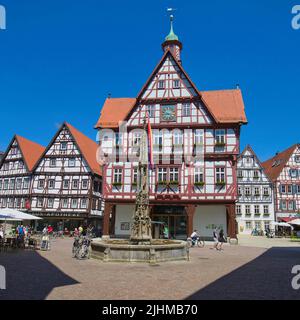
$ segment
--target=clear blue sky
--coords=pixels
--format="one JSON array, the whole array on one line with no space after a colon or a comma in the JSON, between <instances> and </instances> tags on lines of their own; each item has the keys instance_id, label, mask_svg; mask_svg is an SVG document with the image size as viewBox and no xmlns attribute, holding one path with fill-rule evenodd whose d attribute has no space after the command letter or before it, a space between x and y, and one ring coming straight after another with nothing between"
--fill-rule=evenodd
<instances>
[{"instance_id":1,"label":"clear blue sky","mask_svg":"<svg viewBox=\"0 0 300 320\"><path fill-rule=\"evenodd\" d=\"M291 28L291 9L298 1L280 0L243 1L239 0L191 0L117 1L87 0L83 1L69 0L18 1L12 0L0 0L0 4L5 5L7 12L7 31L0 31L0 149L4 150L14 134L17 133L44 145L48 143L57 129L57 125L66 120L94 139L96 134L93 127L98 118L104 100L110 91L113 97L135 97L162 55L161 43L169 31L169 22L166 11L167 6L177 7L175 30L184 44L183 65L200 90L231 89L238 83L243 91L249 125L242 129L242 148L249 142L262 160L299 141L300 98L299 60L300 46L300 32Z\"/></svg>"}]
</instances>

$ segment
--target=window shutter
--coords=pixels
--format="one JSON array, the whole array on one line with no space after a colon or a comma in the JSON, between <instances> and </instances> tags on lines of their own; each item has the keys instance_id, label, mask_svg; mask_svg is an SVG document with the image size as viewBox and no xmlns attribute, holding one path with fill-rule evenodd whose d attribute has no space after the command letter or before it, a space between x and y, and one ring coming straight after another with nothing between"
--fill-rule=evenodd
<instances>
[{"instance_id":1,"label":"window shutter","mask_svg":"<svg viewBox=\"0 0 300 320\"><path fill-rule=\"evenodd\" d=\"M296 201L294 199L293 204L293 209L296 210L297 209L296 205Z\"/></svg>"},{"instance_id":2,"label":"window shutter","mask_svg":"<svg viewBox=\"0 0 300 320\"><path fill-rule=\"evenodd\" d=\"M282 187L281 189L282 185L279 185L279 193L282 194Z\"/></svg>"},{"instance_id":3,"label":"window shutter","mask_svg":"<svg viewBox=\"0 0 300 320\"><path fill-rule=\"evenodd\" d=\"M280 204L280 210L283 210L283 203L281 199Z\"/></svg>"}]
</instances>

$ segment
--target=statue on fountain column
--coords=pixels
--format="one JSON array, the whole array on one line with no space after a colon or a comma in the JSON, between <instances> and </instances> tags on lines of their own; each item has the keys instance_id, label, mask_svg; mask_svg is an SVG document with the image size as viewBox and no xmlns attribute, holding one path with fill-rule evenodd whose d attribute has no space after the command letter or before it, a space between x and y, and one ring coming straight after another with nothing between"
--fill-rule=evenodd
<instances>
[{"instance_id":1,"label":"statue on fountain column","mask_svg":"<svg viewBox=\"0 0 300 320\"><path fill-rule=\"evenodd\" d=\"M144 120L144 130L141 141L140 145L138 175L138 190L136 198L136 203L135 212L133 218L133 223L131 237L131 242L137 244L150 244L152 238L152 234L151 221L149 214L149 194L148 171L148 148L146 128L147 128L146 120Z\"/></svg>"}]
</instances>

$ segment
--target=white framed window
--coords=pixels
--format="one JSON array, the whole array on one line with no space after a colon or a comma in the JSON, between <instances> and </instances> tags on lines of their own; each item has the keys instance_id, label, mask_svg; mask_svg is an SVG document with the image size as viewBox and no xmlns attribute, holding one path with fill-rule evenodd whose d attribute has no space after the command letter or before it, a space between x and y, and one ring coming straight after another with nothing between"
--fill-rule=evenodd
<instances>
[{"instance_id":1,"label":"white framed window","mask_svg":"<svg viewBox=\"0 0 300 320\"><path fill-rule=\"evenodd\" d=\"M159 80L158 83L158 89L165 89L165 81L163 80Z\"/></svg>"},{"instance_id":2,"label":"white framed window","mask_svg":"<svg viewBox=\"0 0 300 320\"><path fill-rule=\"evenodd\" d=\"M180 87L180 80L179 79L175 79L174 81L173 79L173 88L175 89L179 89Z\"/></svg>"},{"instance_id":3,"label":"white framed window","mask_svg":"<svg viewBox=\"0 0 300 320\"><path fill-rule=\"evenodd\" d=\"M9 181L10 180L6 179L4 181L4 190L8 190L9 186Z\"/></svg>"},{"instance_id":4,"label":"white framed window","mask_svg":"<svg viewBox=\"0 0 300 320\"><path fill-rule=\"evenodd\" d=\"M81 207L82 209L86 209L87 207L87 199L82 199L81 202Z\"/></svg>"},{"instance_id":5,"label":"white framed window","mask_svg":"<svg viewBox=\"0 0 300 320\"><path fill-rule=\"evenodd\" d=\"M203 146L204 144L204 130L198 129L196 131L195 129L194 136L194 143L195 145L199 145Z\"/></svg>"},{"instance_id":6,"label":"white framed window","mask_svg":"<svg viewBox=\"0 0 300 320\"><path fill-rule=\"evenodd\" d=\"M21 205L22 201L21 200L23 199L19 198L16 198L16 208L21 208Z\"/></svg>"},{"instance_id":7,"label":"white framed window","mask_svg":"<svg viewBox=\"0 0 300 320\"><path fill-rule=\"evenodd\" d=\"M6 208L7 206L7 198L3 198L2 205L3 208Z\"/></svg>"},{"instance_id":8,"label":"white framed window","mask_svg":"<svg viewBox=\"0 0 300 320\"><path fill-rule=\"evenodd\" d=\"M159 167L158 170L158 182L166 182L167 180L167 168Z\"/></svg>"},{"instance_id":9,"label":"white framed window","mask_svg":"<svg viewBox=\"0 0 300 320\"><path fill-rule=\"evenodd\" d=\"M241 209L241 205L237 205L236 208L236 213L237 215L241 215L242 214Z\"/></svg>"},{"instance_id":10,"label":"white framed window","mask_svg":"<svg viewBox=\"0 0 300 320\"><path fill-rule=\"evenodd\" d=\"M66 151L68 147L68 143L66 142L61 142L60 145L60 150L62 151Z\"/></svg>"},{"instance_id":11,"label":"white framed window","mask_svg":"<svg viewBox=\"0 0 300 320\"><path fill-rule=\"evenodd\" d=\"M285 194L286 192L286 185L280 185L280 193Z\"/></svg>"},{"instance_id":12,"label":"white framed window","mask_svg":"<svg viewBox=\"0 0 300 320\"><path fill-rule=\"evenodd\" d=\"M9 171L9 166L10 166L9 162L5 162L3 166L3 170L5 171Z\"/></svg>"},{"instance_id":13,"label":"white framed window","mask_svg":"<svg viewBox=\"0 0 300 320\"><path fill-rule=\"evenodd\" d=\"M154 105L149 105L147 106L147 110L149 117L150 118L154 118L155 116L155 110L156 106Z\"/></svg>"},{"instance_id":14,"label":"white framed window","mask_svg":"<svg viewBox=\"0 0 300 320\"><path fill-rule=\"evenodd\" d=\"M173 133L173 141L175 146L183 146L183 134L181 130L174 130Z\"/></svg>"},{"instance_id":15,"label":"white framed window","mask_svg":"<svg viewBox=\"0 0 300 320\"><path fill-rule=\"evenodd\" d=\"M296 186L297 194L300 194L300 185L298 185Z\"/></svg>"},{"instance_id":16,"label":"white framed window","mask_svg":"<svg viewBox=\"0 0 300 320\"><path fill-rule=\"evenodd\" d=\"M10 179L10 190L14 190L15 188L15 179Z\"/></svg>"},{"instance_id":17,"label":"white framed window","mask_svg":"<svg viewBox=\"0 0 300 320\"><path fill-rule=\"evenodd\" d=\"M250 187L245 187L245 194L246 196L250 196L251 195L251 191Z\"/></svg>"},{"instance_id":18,"label":"white framed window","mask_svg":"<svg viewBox=\"0 0 300 320\"><path fill-rule=\"evenodd\" d=\"M77 209L78 207L78 199L72 199L71 204L71 208L73 209Z\"/></svg>"},{"instance_id":19,"label":"white framed window","mask_svg":"<svg viewBox=\"0 0 300 320\"><path fill-rule=\"evenodd\" d=\"M23 189L26 189L24 190L29 189L29 187L30 179L28 178L24 178Z\"/></svg>"},{"instance_id":20,"label":"white framed window","mask_svg":"<svg viewBox=\"0 0 300 320\"><path fill-rule=\"evenodd\" d=\"M226 130L224 129L217 129L219 130L215 130L215 141L216 145L224 146L225 144L225 140Z\"/></svg>"},{"instance_id":21,"label":"white framed window","mask_svg":"<svg viewBox=\"0 0 300 320\"><path fill-rule=\"evenodd\" d=\"M40 197L38 198L37 199L37 206L38 208L42 208L44 203L44 199Z\"/></svg>"},{"instance_id":22,"label":"white framed window","mask_svg":"<svg viewBox=\"0 0 300 320\"><path fill-rule=\"evenodd\" d=\"M67 209L69 206L69 201L66 197L65 199L62 199L62 208Z\"/></svg>"},{"instance_id":23,"label":"white framed window","mask_svg":"<svg viewBox=\"0 0 300 320\"><path fill-rule=\"evenodd\" d=\"M21 159L21 161L19 161L18 165L18 169L24 169L24 163Z\"/></svg>"},{"instance_id":24,"label":"white framed window","mask_svg":"<svg viewBox=\"0 0 300 320\"><path fill-rule=\"evenodd\" d=\"M9 198L9 208L13 208L14 206L14 198Z\"/></svg>"},{"instance_id":25,"label":"white framed window","mask_svg":"<svg viewBox=\"0 0 300 320\"><path fill-rule=\"evenodd\" d=\"M68 167L75 167L76 165L76 159L74 158L70 158L68 162Z\"/></svg>"},{"instance_id":26,"label":"white framed window","mask_svg":"<svg viewBox=\"0 0 300 320\"><path fill-rule=\"evenodd\" d=\"M298 176L298 170L296 169L290 169L290 177L293 178L297 178Z\"/></svg>"},{"instance_id":27,"label":"white framed window","mask_svg":"<svg viewBox=\"0 0 300 320\"><path fill-rule=\"evenodd\" d=\"M225 168L223 167L220 167L216 168L216 183L224 183L226 182L225 173Z\"/></svg>"},{"instance_id":28,"label":"white framed window","mask_svg":"<svg viewBox=\"0 0 300 320\"><path fill-rule=\"evenodd\" d=\"M259 205L255 205L254 208L254 212L256 215L260 214L260 206Z\"/></svg>"},{"instance_id":29,"label":"white framed window","mask_svg":"<svg viewBox=\"0 0 300 320\"><path fill-rule=\"evenodd\" d=\"M57 159L53 158L51 159L50 160L50 167L52 168L56 167L56 160Z\"/></svg>"},{"instance_id":30,"label":"white framed window","mask_svg":"<svg viewBox=\"0 0 300 320\"><path fill-rule=\"evenodd\" d=\"M259 187L255 187L254 190L254 195L256 196L260 196L260 188Z\"/></svg>"},{"instance_id":31,"label":"white framed window","mask_svg":"<svg viewBox=\"0 0 300 320\"><path fill-rule=\"evenodd\" d=\"M293 193L293 189L292 185L287 185L287 192L288 194L292 194Z\"/></svg>"},{"instance_id":32,"label":"white framed window","mask_svg":"<svg viewBox=\"0 0 300 320\"><path fill-rule=\"evenodd\" d=\"M87 190L88 188L89 181L87 179L83 179L85 180L82 180L82 189Z\"/></svg>"},{"instance_id":33,"label":"white framed window","mask_svg":"<svg viewBox=\"0 0 300 320\"><path fill-rule=\"evenodd\" d=\"M49 198L47 202L47 208L53 208L54 206L54 199L53 198Z\"/></svg>"},{"instance_id":34,"label":"white framed window","mask_svg":"<svg viewBox=\"0 0 300 320\"><path fill-rule=\"evenodd\" d=\"M142 137L142 133L140 132L134 132L133 134L133 138L132 145L135 146L140 146Z\"/></svg>"},{"instance_id":35,"label":"white framed window","mask_svg":"<svg viewBox=\"0 0 300 320\"><path fill-rule=\"evenodd\" d=\"M11 148L11 155L16 155L17 153L17 146L16 148L15 146Z\"/></svg>"},{"instance_id":36,"label":"white framed window","mask_svg":"<svg viewBox=\"0 0 300 320\"><path fill-rule=\"evenodd\" d=\"M285 200L281 200L281 209L283 210L287 210L287 201Z\"/></svg>"},{"instance_id":37,"label":"white framed window","mask_svg":"<svg viewBox=\"0 0 300 320\"><path fill-rule=\"evenodd\" d=\"M134 167L136 168L133 168L133 183L136 184L138 183L138 168Z\"/></svg>"},{"instance_id":38,"label":"white framed window","mask_svg":"<svg viewBox=\"0 0 300 320\"><path fill-rule=\"evenodd\" d=\"M265 187L264 186L263 191L264 196L269 196L269 188L267 187Z\"/></svg>"},{"instance_id":39,"label":"white framed window","mask_svg":"<svg viewBox=\"0 0 300 320\"><path fill-rule=\"evenodd\" d=\"M295 161L296 163L300 163L300 155L296 155L295 157Z\"/></svg>"},{"instance_id":40,"label":"white framed window","mask_svg":"<svg viewBox=\"0 0 300 320\"><path fill-rule=\"evenodd\" d=\"M17 190L20 190L22 187L22 178L17 178L16 187Z\"/></svg>"},{"instance_id":41,"label":"white framed window","mask_svg":"<svg viewBox=\"0 0 300 320\"><path fill-rule=\"evenodd\" d=\"M264 205L264 213L265 215L269 214L269 206L268 205Z\"/></svg>"},{"instance_id":42,"label":"white framed window","mask_svg":"<svg viewBox=\"0 0 300 320\"><path fill-rule=\"evenodd\" d=\"M75 179L77 180L73 180L72 183L72 189L78 189L79 187L79 180Z\"/></svg>"},{"instance_id":43,"label":"white framed window","mask_svg":"<svg viewBox=\"0 0 300 320\"><path fill-rule=\"evenodd\" d=\"M184 117L188 117L191 116L191 104L189 103L184 103L182 106L182 114Z\"/></svg>"},{"instance_id":44,"label":"white framed window","mask_svg":"<svg viewBox=\"0 0 300 320\"><path fill-rule=\"evenodd\" d=\"M4 180L0 179L0 190L2 190L3 186L3 181Z\"/></svg>"},{"instance_id":45,"label":"white framed window","mask_svg":"<svg viewBox=\"0 0 300 320\"><path fill-rule=\"evenodd\" d=\"M63 180L63 188L64 190L68 190L69 189L70 181L68 179L64 179L66 180Z\"/></svg>"},{"instance_id":46,"label":"white framed window","mask_svg":"<svg viewBox=\"0 0 300 320\"><path fill-rule=\"evenodd\" d=\"M116 183L118 184L122 184L122 182L123 170L121 168L118 168L114 169L114 181L115 185Z\"/></svg>"},{"instance_id":47,"label":"white framed window","mask_svg":"<svg viewBox=\"0 0 300 320\"><path fill-rule=\"evenodd\" d=\"M170 182L179 182L179 169L177 168L170 168L169 171L170 169L169 173L170 171L169 175L170 173L170 179L169 177Z\"/></svg>"},{"instance_id":48,"label":"white framed window","mask_svg":"<svg viewBox=\"0 0 300 320\"><path fill-rule=\"evenodd\" d=\"M158 146L162 146L163 144L163 132L161 131L155 130L157 131L153 132L153 137L154 145Z\"/></svg>"},{"instance_id":49,"label":"white framed window","mask_svg":"<svg viewBox=\"0 0 300 320\"><path fill-rule=\"evenodd\" d=\"M288 204L288 210L291 211L295 210L296 209L295 206L295 202L293 201L289 201Z\"/></svg>"},{"instance_id":50,"label":"white framed window","mask_svg":"<svg viewBox=\"0 0 300 320\"><path fill-rule=\"evenodd\" d=\"M204 181L204 171L203 167L195 167L194 180L195 183L203 183Z\"/></svg>"},{"instance_id":51,"label":"white framed window","mask_svg":"<svg viewBox=\"0 0 300 320\"><path fill-rule=\"evenodd\" d=\"M238 170L237 173L237 177L240 179L244 178L243 177L243 170Z\"/></svg>"},{"instance_id":52,"label":"white framed window","mask_svg":"<svg viewBox=\"0 0 300 320\"><path fill-rule=\"evenodd\" d=\"M253 173L253 178L257 180L260 178L260 174L259 170L254 170Z\"/></svg>"},{"instance_id":53,"label":"white framed window","mask_svg":"<svg viewBox=\"0 0 300 320\"><path fill-rule=\"evenodd\" d=\"M242 194L242 187L239 186L238 189L238 195L241 196L242 196L243 192Z\"/></svg>"},{"instance_id":54,"label":"white framed window","mask_svg":"<svg viewBox=\"0 0 300 320\"><path fill-rule=\"evenodd\" d=\"M44 179L39 179L38 182L38 189L44 189L45 181Z\"/></svg>"},{"instance_id":55,"label":"white framed window","mask_svg":"<svg viewBox=\"0 0 300 320\"><path fill-rule=\"evenodd\" d=\"M249 205L245 205L245 211L246 215L251 215L251 206Z\"/></svg>"},{"instance_id":56,"label":"white framed window","mask_svg":"<svg viewBox=\"0 0 300 320\"><path fill-rule=\"evenodd\" d=\"M55 181L56 180L53 179L49 180L49 189L55 189Z\"/></svg>"}]
</instances>

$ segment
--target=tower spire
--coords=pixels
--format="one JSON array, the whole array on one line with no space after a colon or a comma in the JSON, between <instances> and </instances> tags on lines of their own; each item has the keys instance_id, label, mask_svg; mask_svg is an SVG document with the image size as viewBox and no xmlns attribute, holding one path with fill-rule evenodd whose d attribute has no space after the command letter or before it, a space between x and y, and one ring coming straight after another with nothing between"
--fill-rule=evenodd
<instances>
[{"instance_id":1,"label":"tower spire","mask_svg":"<svg viewBox=\"0 0 300 320\"><path fill-rule=\"evenodd\" d=\"M181 63L181 56L182 44L179 40L179 37L175 34L174 29L174 18L173 11L177 10L169 7L166 11L171 12L170 17L170 32L166 38L162 46L164 52L168 50L170 50L173 54L176 59Z\"/></svg>"}]
</instances>

